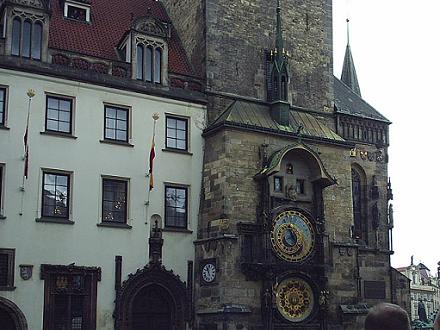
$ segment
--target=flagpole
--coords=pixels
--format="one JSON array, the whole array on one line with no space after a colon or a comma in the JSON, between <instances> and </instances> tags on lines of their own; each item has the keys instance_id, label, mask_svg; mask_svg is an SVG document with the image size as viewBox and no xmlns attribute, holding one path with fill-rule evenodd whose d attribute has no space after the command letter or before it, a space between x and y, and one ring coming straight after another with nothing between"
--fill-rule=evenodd
<instances>
[{"instance_id":1,"label":"flagpole","mask_svg":"<svg viewBox=\"0 0 440 330\"><path fill-rule=\"evenodd\" d=\"M23 213L24 198L25 186L25 178L27 181L29 166L29 150L28 137L30 117L31 102L33 97L35 96L35 91L31 89L27 90L28 101L27 118L26 123L26 127L24 136L23 140L24 144L24 154L23 158L24 162L24 166L22 180L22 184L20 188L22 192L21 201L20 214L19 212L20 217Z\"/></svg>"},{"instance_id":2,"label":"flagpole","mask_svg":"<svg viewBox=\"0 0 440 330\"><path fill-rule=\"evenodd\" d=\"M148 223L148 209L150 202L150 197L151 191L153 187L153 160L155 156L155 139L156 127L156 123L159 118L159 114L155 112L152 116L153 120L154 120L153 124L153 128L152 145L150 150L149 169L146 176L148 179L148 185L149 187L147 197L147 201L145 202L146 208L146 223Z\"/></svg>"}]
</instances>

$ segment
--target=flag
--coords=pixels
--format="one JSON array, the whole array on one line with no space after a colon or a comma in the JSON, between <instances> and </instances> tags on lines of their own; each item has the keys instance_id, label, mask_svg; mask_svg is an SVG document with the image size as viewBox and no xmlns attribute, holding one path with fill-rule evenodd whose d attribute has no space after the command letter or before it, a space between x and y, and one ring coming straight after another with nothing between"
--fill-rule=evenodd
<instances>
[{"instance_id":1,"label":"flag","mask_svg":"<svg viewBox=\"0 0 440 330\"><path fill-rule=\"evenodd\" d=\"M25 133L23 138L24 146L24 172L23 174L26 179L28 178L28 172L29 160L28 135L28 122L26 128Z\"/></svg>"},{"instance_id":2,"label":"flag","mask_svg":"<svg viewBox=\"0 0 440 330\"><path fill-rule=\"evenodd\" d=\"M149 159L149 188L150 192L152 190L154 186L153 173L153 163L155 156L155 147L154 136L153 136Z\"/></svg>"}]
</instances>

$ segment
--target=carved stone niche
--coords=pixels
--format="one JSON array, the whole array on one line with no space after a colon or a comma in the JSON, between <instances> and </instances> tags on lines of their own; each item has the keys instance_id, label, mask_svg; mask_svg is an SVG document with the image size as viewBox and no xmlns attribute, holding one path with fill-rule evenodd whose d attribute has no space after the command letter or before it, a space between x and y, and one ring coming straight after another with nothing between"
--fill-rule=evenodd
<instances>
[{"instance_id":1,"label":"carved stone niche","mask_svg":"<svg viewBox=\"0 0 440 330\"><path fill-rule=\"evenodd\" d=\"M133 25L133 29L139 32L143 33L147 35L160 37L165 39L170 37L170 30L168 24L151 17L141 17L136 19Z\"/></svg>"}]
</instances>

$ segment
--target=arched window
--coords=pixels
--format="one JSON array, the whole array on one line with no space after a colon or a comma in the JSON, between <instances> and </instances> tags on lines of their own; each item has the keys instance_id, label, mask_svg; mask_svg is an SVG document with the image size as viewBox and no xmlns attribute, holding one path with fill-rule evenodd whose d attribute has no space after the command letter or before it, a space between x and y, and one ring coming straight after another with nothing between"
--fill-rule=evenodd
<instances>
[{"instance_id":1,"label":"arched window","mask_svg":"<svg viewBox=\"0 0 440 330\"><path fill-rule=\"evenodd\" d=\"M23 25L23 33L22 52L22 56L28 58L30 58L31 48L31 37L32 25L30 21L26 20Z\"/></svg>"},{"instance_id":2,"label":"arched window","mask_svg":"<svg viewBox=\"0 0 440 330\"><path fill-rule=\"evenodd\" d=\"M144 78L143 70L144 64L144 49L143 45L137 45L136 60L136 79L141 80L145 79Z\"/></svg>"},{"instance_id":3,"label":"arched window","mask_svg":"<svg viewBox=\"0 0 440 330\"><path fill-rule=\"evenodd\" d=\"M32 40L31 57L34 59L41 60L42 42L42 25L40 22L36 22L33 27Z\"/></svg>"},{"instance_id":4,"label":"arched window","mask_svg":"<svg viewBox=\"0 0 440 330\"><path fill-rule=\"evenodd\" d=\"M20 49L21 29L21 22L19 18L14 18L12 26L12 41L11 54L17 56L21 55L20 54Z\"/></svg>"},{"instance_id":5,"label":"arched window","mask_svg":"<svg viewBox=\"0 0 440 330\"><path fill-rule=\"evenodd\" d=\"M161 77L162 59L162 51L160 48L156 48L155 52L154 69L154 82L160 84L161 82Z\"/></svg>"},{"instance_id":6,"label":"arched window","mask_svg":"<svg viewBox=\"0 0 440 330\"><path fill-rule=\"evenodd\" d=\"M364 223L363 215L364 203L364 192L362 176L360 172L352 167L351 173L352 175L352 194L353 214L353 218L354 222L353 227L353 238L362 239L366 242L367 238L367 227Z\"/></svg>"},{"instance_id":7,"label":"arched window","mask_svg":"<svg viewBox=\"0 0 440 330\"><path fill-rule=\"evenodd\" d=\"M151 82L153 79L153 48L150 46L146 48L146 60L145 65L146 63L146 81L147 81Z\"/></svg>"},{"instance_id":8,"label":"arched window","mask_svg":"<svg viewBox=\"0 0 440 330\"><path fill-rule=\"evenodd\" d=\"M284 74L281 78L281 100L287 101L287 79L285 75Z\"/></svg>"},{"instance_id":9,"label":"arched window","mask_svg":"<svg viewBox=\"0 0 440 330\"><path fill-rule=\"evenodd\" d=\"M278 82L278 75L274 74L273 79L273 92L272 99L274 100L278 98L278 91L279 87Z\"/></svg>"}]
</instances>

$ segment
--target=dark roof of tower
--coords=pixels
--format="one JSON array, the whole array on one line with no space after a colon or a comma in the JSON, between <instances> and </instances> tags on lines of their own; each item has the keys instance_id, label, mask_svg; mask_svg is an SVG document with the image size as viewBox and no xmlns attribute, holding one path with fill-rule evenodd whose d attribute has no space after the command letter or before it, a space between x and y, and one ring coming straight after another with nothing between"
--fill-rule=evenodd
<instances>
[{"instance_id":1,"label":"dark roof of tower","mask_svg":"<svg viewBox=\"0 0 440 330\"><path fill-rule=\"evenodd\" d=\"M133 22L136 18L144 16L150 16L163 22L172 23L162 3L158 1L148 0L90 0L91 11L91 24L86 24L72 20L66 19L63 16L62 2L57 0L51 0L52 12L49 33L49 47L52 48L100 58L107 60L118 60L118 56L116 51L116 47L126 32L130 29ZM168 41L169 53L169 70L174 73L186 75L194 75L194 74L176 31L171 25L171 37Z\"/></svg>"},{"instance_id":2,"label":"dark roof of tower","mask_svg":"<svg viewBox=\"0 0 440 330\"><path fill-rule=\"evenodd\" d=\"M341 81L345 83L345 85L349 87L352 91L360 96L361 96L361 93L359 85L355 67L351 51L350 45L348 42L346 49L343 66L341 78Z\"/></svg>"},{"instance_id":3,"label":"dark roof of tower","mask_svg":"<svg viewBox=\"0 0 440 330\"><path fill-rule=\"evenodd\" d=\"M363 118L375 120L384 122L391 123L390 121L376 110L369 104L361 98L359 94L354 93L352 89L339 79L334 76L334 88L335 104L336 112L355 116Z\"/></svg>"},{"instance_id":4,"label":"dark roof of tower","mask_svg":"<svg viewBox=\"0 0 440 330\"><path fill-rule=\"evenodd\" d=\"M208 127L206 131L210 131L220 126L231 126L258 130L268 132L281 133L289 135L297 136L298 127L302 127L301 132L301 137L317 140L325 140L343 144L345 140L310 113L296 109L290 109L289 126L283 126L274 121L270 115L270 107L264 103L242 100L234 100L226 110Z\"/></svg>"}]
</instances>

